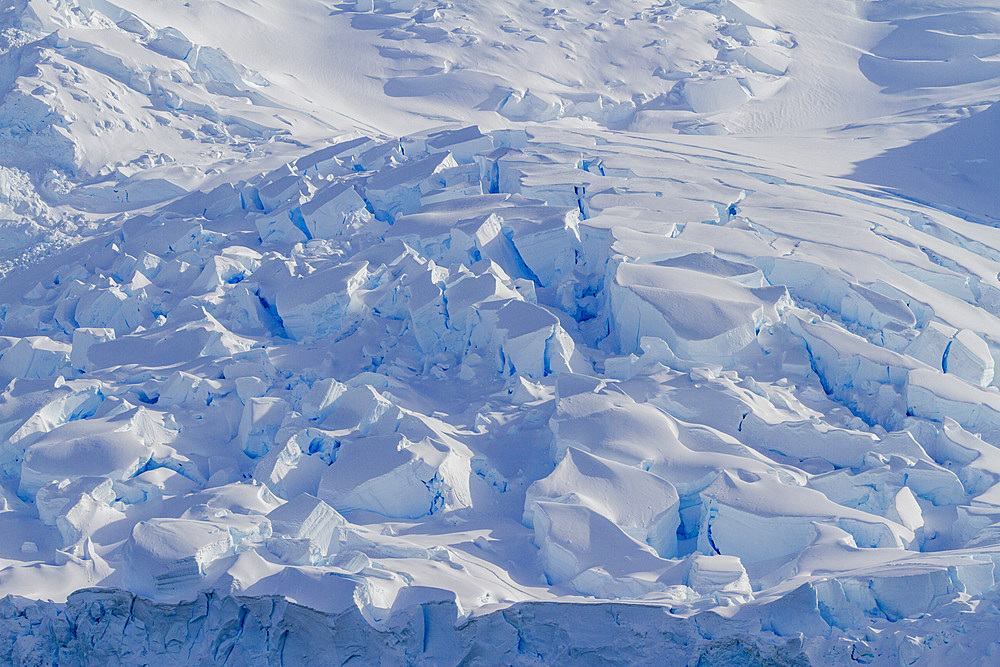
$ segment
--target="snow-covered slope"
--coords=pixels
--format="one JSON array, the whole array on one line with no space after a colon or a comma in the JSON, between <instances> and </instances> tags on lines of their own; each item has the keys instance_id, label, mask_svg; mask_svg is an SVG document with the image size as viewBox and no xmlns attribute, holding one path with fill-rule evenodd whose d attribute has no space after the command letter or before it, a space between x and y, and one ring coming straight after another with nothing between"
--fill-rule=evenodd
<instances>
[{"instance_id":1,"label":"snow-covered slope","mask_svg":"<svg viewBox=\"0 0 1000 667\"><path fill-rule=\"evenodd\" d=\"M507 647L504 662L567 661L587 655L636 662L689 646L677 661L935 662L982 658L1000 579L1000 277L998 128L1000 11L968 2L712 2L500 3L385 1L332 4L303 0L264 3L28 0L4 8L0 64L0 535L1 636L32 635L11 644L5 660L49 663L75 655L102 662L87 642L113 624L120 660L274 661L289 626L300 658L347 660L345 641L396 661L496 661L484 646ZM125 632L135 617L150 629L142 641ZM257 642L233 653L237 634ZM322 653L317 636L345 652ZM631 635L612 632L625 614Z\"/></svg>"}]
</instances>

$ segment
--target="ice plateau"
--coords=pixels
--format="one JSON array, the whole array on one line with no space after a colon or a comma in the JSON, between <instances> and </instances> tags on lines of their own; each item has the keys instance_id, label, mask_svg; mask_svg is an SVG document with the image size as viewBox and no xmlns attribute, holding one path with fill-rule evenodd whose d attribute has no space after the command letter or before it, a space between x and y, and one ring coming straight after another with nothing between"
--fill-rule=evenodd
<instances>
[{"instance_id":1,"label":"ice plateau","mask_svg":"<svg viewBox=\"0 0 1000 667\"><path fill-rule=\"evenodd\" d=\"M615 0L562 3L454 0L277 0L260 4L208 0L7 0L0 8L0 660L2 665L317 664L996 664L1000 648L1000 242L1000 8L968 0Z\"/></svg>"}]
</instances>

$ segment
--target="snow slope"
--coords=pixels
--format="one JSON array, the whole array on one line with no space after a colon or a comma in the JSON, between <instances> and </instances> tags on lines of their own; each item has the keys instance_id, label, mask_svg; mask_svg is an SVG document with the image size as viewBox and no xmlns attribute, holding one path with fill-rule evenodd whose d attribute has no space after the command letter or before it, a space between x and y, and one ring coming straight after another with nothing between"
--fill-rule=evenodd
<instances>
[{"instance_id":1,"label":"snow slope","mask_svg":"<svg viewBox=\"0 0 1000 667\"><path fill-rule=\"evenodd\" d=\"M542 3L382 0L335 5L311 0L271 3L27 0L5 6L0 29L0 534L0 625L6 660L25 663L106 660L89 641L114 625L116 659L262 662L286 657L345 661L344 642L394 661L493 662L500 646L508 663L594 658L649 662L672 648L677 660L907 664L986 659L1000 576L1000 374L1000 241L996 160L1000 11L968 2L627 1L547 7ZM133 637L133 617L155 630Z\"/></svg>"}]
</instances>

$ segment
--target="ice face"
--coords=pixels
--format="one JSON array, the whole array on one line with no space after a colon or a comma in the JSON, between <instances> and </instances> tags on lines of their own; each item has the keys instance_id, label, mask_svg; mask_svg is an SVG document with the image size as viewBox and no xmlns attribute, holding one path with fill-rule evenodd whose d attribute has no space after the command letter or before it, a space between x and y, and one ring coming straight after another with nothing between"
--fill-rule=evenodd
<instances>
[{"instance_id":1,"label":"ice face","mask_svg":"<svg viewBox=\"0 0 1000 667\"><path fill-rule=\"evenodd\" d=\"M550 584L558 584L572 580L593 567L600 567L614 578L632 579L629 575L666 569L670 562L658 559L652 549L629 537L612 522L584 505L542 502L535 501L533 519L536 543L539 548L544 572ZM609 563L608 555L616 554L614 564ZM580 590L580 585L574 585L580 593L587 594L588 590Z\"/></svg>"},{"instance_id":2,"label":"ice face","mask_svg":"<svg viewBox=\"0 0 1000 667\"><path fill-rule=\"evenodd\" d=\"M326 503L313 496L303 493L268 514L273 537L268 540L267 547L270 551L288 562L304 564L316 564L328 554L335 536L336 527L346 525L344 518Z\"/></svg>"},{"instance_id":3,"label":"ice face","mask_svg":"<svg viewBox=\"0 0 1000 667\"><path fill-rule=\"evenodd\" d=\"M529 487L525 501L524 524L532 525L536 502L549 501L584 505L616 524L629 535L652 546L661 557L668 558L676 553L676 535L679 524L679 498L675 488L665 480L636 468L615 463L570 447L552 474Z\"/></svg>"},{"instance_id":4,"label":"ice face","mask_svg":"<svg viewBox=\"0 0 1000 667\"><path fill-rule=\"evenodd\" d=\"M21 467L19 493L23 498L32 498L42 485L51 480L71 479L81 476L104 476L112 480L125 480L140 472L150 458L150 451L132 432L115 430L113 424L97 419L75 421L56 428L35 441L26 449Z\"/></svg>"},{"instance_id":5,"label":"ice face","mask_svg":"<svg viewBox=\"0 0 1000 667\"><path fill-rule=\"evenodd\" d=\"M34 378L53 377L63 373L68 365L71 346L42 336L20 339L5 350L0 358L0 374L9 379L20 378L30 379Z\"/></svg>"},{"instance_id":6,"label":"ice face","mask_svg":"<svg viewBox=\"0 0 1000 667\"><path fill-rule=\"evenodd\" d=\"M337 449L337 462L323 471L318 494L343 512L364 509L389 517L416 519L443 511L453 510L470 505L469 487L470 461L446 444L427 441L413 442L396 435L357 438Z\"/></svg>"}]
</instances>

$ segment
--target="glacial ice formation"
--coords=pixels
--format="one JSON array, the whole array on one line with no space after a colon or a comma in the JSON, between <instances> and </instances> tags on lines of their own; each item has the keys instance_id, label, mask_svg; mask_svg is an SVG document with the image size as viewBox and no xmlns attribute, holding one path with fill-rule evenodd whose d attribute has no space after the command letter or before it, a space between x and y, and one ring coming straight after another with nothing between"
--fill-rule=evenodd
<instances>
[{"instance_id":1,"label":"glacial ice formation","mask_svg":"<svg viewBox=\"0 0 1000 667\"><path fill-rule=\"evenodd\" d=\"M368 0L331 5L292 0L235 7L215 0L17 0L0 17L0 596L0 661L17 664L336 663L356 659L402 663L933 664L994 661L1000 570L1000 267L995 150L1000 13L970 2L814 3L708 0L543 4Z\"/></svg>"}]
</instances>

